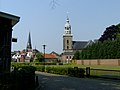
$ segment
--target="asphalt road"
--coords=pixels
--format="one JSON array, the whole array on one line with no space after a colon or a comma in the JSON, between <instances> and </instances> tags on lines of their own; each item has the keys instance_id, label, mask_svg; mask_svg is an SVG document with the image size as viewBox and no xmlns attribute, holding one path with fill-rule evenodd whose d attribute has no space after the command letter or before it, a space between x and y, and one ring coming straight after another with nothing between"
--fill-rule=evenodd
<instances>
[{"instance_id":1,"label":"asphalt road","mask_svg":"<svg viewBox=\"0 0 120 90\"><path fill-rule=\"evenodd\" d=\"M36 72L36 76L37 75L39 79L38 78L39 82L39 87L35 89L38 90L120 90L120 83L119 81L103 80L97 79L81 78L72 77L60 75L51 74L47 73L40 72Z\"/></svg>"}]
</instances>

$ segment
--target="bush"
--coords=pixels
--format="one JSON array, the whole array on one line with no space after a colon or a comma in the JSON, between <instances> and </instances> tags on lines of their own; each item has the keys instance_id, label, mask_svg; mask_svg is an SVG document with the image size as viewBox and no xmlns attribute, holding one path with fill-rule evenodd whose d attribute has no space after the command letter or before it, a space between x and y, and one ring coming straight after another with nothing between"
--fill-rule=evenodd
<instances>
[{"instance_id":1,"label":"bush","mask_svg":"<svg viewBox=\"0 0 120 90\"><path fill-rule=\"evenodd\" d=\"M19 66L15 65L14 67L14 71L10 72L3 72L0 76L0 90L34 90L35 88L35 72L36 68L32 66L25 66L27 65L23 66L24 65L21 66L17 65Z\"/></svg>"},{"instance_id":2,"label":"bush","mask_svg":"<svg viewBox=\"0 0 120 90\"><path fill-rule=\"evenodd\" d=\"M78 77L83 78L85 73L85 70L82 68L73 68L67 67L69 68L63 67L46 67L45 70L47 73L51 73L55 74L66 75ZM40 68L40 67L39 66L39 68Z\"/></svg>"},{"instance_id":3,"label":"bush","mask_svg":"<svg viewBox=\"0 0 120 90\"><path fill-rule=\"evenodd\" d=\"M54 62L36 62L35 65L56 65L56 63Z\"/></svg>"},{"instance_id":4,"label":"bush","mask_svg":"<svg viewBox=\"0 0 120 90\"><path fill-rule=\"evenodd\" d=\"M36 71L39 71L44 72L44 70L45 66L40 66L36 65L35 68L36 66Z\"/></svg>"},{"instance_id":5,"label":"bush","mask_svg":"<svg viewBox=\"0 0 120 90\"><path fill-rule=\"evenodd\" d=\"M16 67L25 66L31 66L33 64L29 62L12 62L11 65L12 67Z\"/></svg>"},{"instance_id":6,"label":"bush","mask_svg":"<svg viewBox=\"0 0 120 90\"><path fill-rule=\"evenodd\" d=\"M24 65L30 66L35 65L33 66L38 65L63 65L63 63L50 62L13 62L12 61L11 66L15 67L16 65L16 67L21 66L26 66Z\"/></svg>"},{"instance_id":7,"label":"bush","mask_svg":"<svg viewBox=\"0 0 120 90\"><path fill-rule=\"evenodd\" d=\"M63 63L56 63L56 65L63 65Z\"/></svg>"},{"instance_id":8,"label":"bush","mask_svg":"<svg viewBox=\"0 0 120 90\"><path fill-rule=\"evenodd\" d=\"M13 72L15 81L16 81L17 85L17 90L28 90L26 89L33 90L35 87L35 72L36 68L32 66L18 66L17 68L16 66Z\"/></svg>"}]
</instances>

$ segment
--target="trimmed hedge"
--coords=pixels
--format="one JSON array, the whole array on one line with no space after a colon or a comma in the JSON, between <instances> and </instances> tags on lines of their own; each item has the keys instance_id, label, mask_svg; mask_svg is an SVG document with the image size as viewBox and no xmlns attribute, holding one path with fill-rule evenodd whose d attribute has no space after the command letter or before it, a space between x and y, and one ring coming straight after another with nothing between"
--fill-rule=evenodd
<instances>
[{"instance_id":1,"label":"trimmed hedge","mask_svg":"<svg viewBox=\"0 0 120 90\"><path fill-rule=\"evenodd\" d=\"M27 89L32 90L35 88L35 74L36 68L32 66L16 66L18 67L14 67L14 69L13 73L14 79L16 83L16 86L17 90L29 90Z\"/></svg>"},{"instance_id":2,"label":"trimmed hedge","mask_svg":"<svg viewBox=\"0 0 120 90\"><path fill-rule=\"evenodd\" d=\"M45 66L41 65L43 66L36 65L36 67L35 65L36 71L44 72L44 70Z\"/></svg>"},{"instance_id":3,"label":"trimmed hedge","mask_svg":"<svg viewBox=\"0 0 120 90\"><path fill-rule=\"evenodd\" d=\"M15 63L17 62L12 62L11 65L14 66L19 67L17 66L21 66L30 65L28 66L37 65L63 65L63 63L50 62L19 62Z\"/></svg>"},{"instance_id":4,"label":"trimmed hedge","mask_svg":"<svg viewBox=\"0 0 120 90\"><path fill-rule=\"evenodd\" d=\"M40 66L35 66L37 71L42 71L43 72L44 71L48 73L58 74L62 75L66 75L70 76L79 77L83 78L85 75L85 70L82 68L80 68L76 67L78 68L64 67L52 67L46 66L48 67ZM45 71L44 69L45 67Z\"/></svg>"},{"instance_id":5,"label":"trimmed hedge","mask_svg":"<svg viewBox=\"0 0 120 90\"><path fill-rule=\"evenodd\" d=\"M14 66L14 70L11 72L3 72L0 76L0 90L34 90L35 88L35 72L36 68L32 66L25 66L21 65L23 66Z\"/></svg>"},{"instance_id":6,"label":"trimmed hedge","mask_svg":"<svg viewBox=\"0 0 120 90\"><path fill-rule=\"evenodd\" d=\"M55 65L57 64L53 62L49 63L51 62L36 62L33 64L38 65Z\"/></svg>"}]
</instances>

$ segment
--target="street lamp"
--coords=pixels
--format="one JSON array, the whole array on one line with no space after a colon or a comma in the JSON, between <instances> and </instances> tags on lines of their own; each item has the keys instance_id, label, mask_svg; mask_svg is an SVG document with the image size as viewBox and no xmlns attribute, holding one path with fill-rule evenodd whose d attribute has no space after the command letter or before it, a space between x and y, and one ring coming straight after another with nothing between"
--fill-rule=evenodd
<instances>
[{"instance_id":1,"label":"street lamp","mask_svg":"<svg viewBox=\"0 0 120 90\"><path fill-rule=\"evenodd\" d=\"M44 51L44 60L43 58L44 66L44 72L45 70L45 49L46 45L44 43L43 47Z\"/></svg>"}]
</instances>

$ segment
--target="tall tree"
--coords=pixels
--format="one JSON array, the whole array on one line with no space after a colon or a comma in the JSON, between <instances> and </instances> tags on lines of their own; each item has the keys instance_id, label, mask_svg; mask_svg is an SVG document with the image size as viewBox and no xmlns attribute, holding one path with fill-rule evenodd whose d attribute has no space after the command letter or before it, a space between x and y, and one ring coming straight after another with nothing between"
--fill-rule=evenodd
<instances>
[{"instance_id":1,"label":"tall tree","mask_svg":"<svg viewBox=\"0 0 120 90\"><path fill-rule=\"evenodd\" d=\"M117 38L117 34L119 37L120 29L120 24L116 24L118 25L113 25L109 27L107 27L103 34L102 36L101 34L101 38L100 36L99 41L103 41L102 42L106 40L115 40Z\"/></svg>"},{"instance_id":2,"label":"tall tree","mask_svg":"<svg viewBox=\"0 0 120 90\"><path fill-rule=\"evenodd\" d=\"M74 55L73 59L79 60L80 58L80 52L78 51L76 51Z\"/></svg>"},{"instance_id":3,"label":"tall tree","mask_svg":"<svg viewBox=\"0 0 120 90\"><path fill-rule=\"evenodd\" d=\"M41 62L42 62L44 57L42 53L37 53L36 56L37 60L36 58L36 61Z\"/></svg>"}]
</instances>

